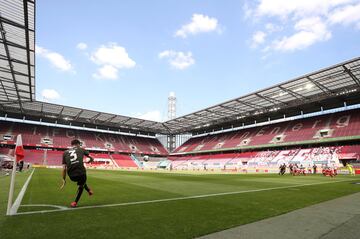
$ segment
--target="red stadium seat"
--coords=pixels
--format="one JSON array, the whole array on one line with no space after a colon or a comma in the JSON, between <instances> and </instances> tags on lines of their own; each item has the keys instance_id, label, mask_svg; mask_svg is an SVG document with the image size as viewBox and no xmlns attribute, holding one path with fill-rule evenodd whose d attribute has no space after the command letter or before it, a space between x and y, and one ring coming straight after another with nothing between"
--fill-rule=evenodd
<instances>
[{"instance_id":1,"label":"red stadium seat","mask_svg":"<svg viewBox=\"0 0 360 239\"><path fill-rule=\"evenodd\" d=\"M69 147L71 139L78 138L83 142L85 148L106 151L130 153L140 153L152 155L162 155L166 156L168 153L161 143L155 138L148 138L136 136L128 136L117 134L103 133L55 127L29 124L6 122L1 122L0 127L0 137L9 136L13 138L5 140L0 138L1 143L5 144L14 145L16 135L22 134L24 146L41 147L45 147L65 149Z\"/></svg>"},{"instance_id":2,"label":"red stadium seat","mask_svg":"<svg viewBox=\"0 0 360 239\"><path fill-rule=\"evenodd\" d=\"M256 127L230 132L192 138L176 149L174 153L194 153L209 150L219 151L223 149L234 148L248 148L252 146L262 146L295 144L306 144L319 142L337 138L343 140L352 136L360 136L360 109L349 111L296 120Z\"/></svg>"}]
</instances>

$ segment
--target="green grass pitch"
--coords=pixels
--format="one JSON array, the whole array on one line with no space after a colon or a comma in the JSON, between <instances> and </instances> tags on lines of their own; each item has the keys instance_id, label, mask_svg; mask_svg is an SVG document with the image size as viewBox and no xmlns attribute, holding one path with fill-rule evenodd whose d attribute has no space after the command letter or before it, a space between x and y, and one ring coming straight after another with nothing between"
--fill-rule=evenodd
<instances>
[{"instance_id":1,"label":"green grass pitch","mask_svg":"<svg viewBox=\"0 0 360 239\"><path fill-rule=\"evenodd\" d=\"M136 238L192 238L285 213L300 208L360 191L360 185L352 184L352 180L359 181L360 177L339 176L334 179L320 175L312 176L282 176L267 174L204 174L133 172L88 170L88 183L95 193L91 198L84 192L78 207L88 207L84 209L58 211L25 215L5 216L7 195L10 177L0 177L0 239L15 238ZM36 169L18 212L24 212L57 209L51 206L25 206L42 204L67 207L74 200L76 185L68 180L64 190L59 190L61 174L60 170L54 169ZM17 174L16 194L28 176L29 172ZM236 192L230 195L221 193ZM133 202L143 202L140 204L131 204ZM102 207L102 205L113 205L109 207ZM117 205L129 202L130 204ZM101 207L92 208L97 205Z\"/></svg>"}]
</instances>

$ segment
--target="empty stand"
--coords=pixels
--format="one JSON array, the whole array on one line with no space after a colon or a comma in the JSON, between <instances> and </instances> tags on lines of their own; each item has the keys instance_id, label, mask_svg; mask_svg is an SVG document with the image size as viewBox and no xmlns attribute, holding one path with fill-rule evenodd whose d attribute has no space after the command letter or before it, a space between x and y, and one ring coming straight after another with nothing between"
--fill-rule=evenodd
<instances>
[{"instance_id":1,"label":"empty stand","mask_svg":"<svg viewBox=\"0 0 360 239\"><path fill-rule=\"evenodd\" d=\"M63 151L54 151L48 150L46 153L45 161L46 165L55 166L63 165L62 164L62 159Z\"/></svg>"},{"instance_id":2,"label":"empty stand","mask_svg":"<svg viewBox=\"0 0 360 239\"><path fill-rule=\"evenodd\" d=\"M35 165L44 165L44 150L25 150L24 155L25 153L24 162L29 163Z\"/></svg>"},{"instance_id":3,"label":"empty stand","mask_svg":"<svg viewBox=\"0 0 360 239\"><path fill-rule=\"evenodd\" d=\"M174 153L182 154L191 152L193 153L211 150L214 151L219 151L223 149L234 148L250 148L253 146L262 146L296 144L324 142L330 139L347 140L354 139L354 137L360 138L360 109L342 112L296 120L256 127L230 132L192 138L176 149Z\"/></svg>"},{"instance_id":4,"label":"empty stand","mask_svg":"<svg viewBox=\"0 0 360 239\"><path fill-rule=\"evenodd\" d=\"M97 150L104 150L128 153L139 153L153 155L166 155L169 153L158 140L154 138L148 138L133 136L128 136L116 134L92 132L92 131L79 130L56 127L44 126L29 124L7 122L1 121L0 124L0 142L3 144L13 145L16 135L22 134L24 146L31 146L57 148L66 149L69 145L71 140L75 138L81 140L85 148Z\"/></svg>"},{"instance_id":5,"label":"empty stand","mask_svg":"<svg viewBox=\"0 0 360 239\"><path fill-rule=\"evenodd\" d=\"M137 167L136 163L132 160L131 156L127 155L113 154L112 157L118 167L125 167L123 168L132 167Z\"/></svg>"},{"instance_id":6,"label":"empty stand","mask_svg":"<svg viewBox=\"0 0 360 239\"><path fill-rule=\"evenodd\" d=\"M342 154L349 155L351 159L359 159L360 151L360 145L354 145L352 146L340 146L318 147L302 149L298 148L287 150L274 150L258 151L229 154L218 154L195 156L172 156L168 158L172 163L172 168L175 169L189 170L194 169L202 169L206 170L211 169L220 169L224 170L233 169L237 170L254 168L277 169L282 164L296 164L308 167L315 164L320 165L335 165L340 166L339 160ZM347 158L343 156L345 160Z\"/></svg>"}]
</instances>

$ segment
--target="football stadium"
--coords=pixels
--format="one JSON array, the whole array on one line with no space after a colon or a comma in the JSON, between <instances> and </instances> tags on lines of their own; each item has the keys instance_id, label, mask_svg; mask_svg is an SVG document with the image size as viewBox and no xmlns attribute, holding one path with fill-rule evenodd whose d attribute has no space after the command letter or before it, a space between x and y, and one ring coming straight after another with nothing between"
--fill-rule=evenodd
<instances>
[{"instance_id":1,"label":"football stadium","mask_svg":"<svg viewBox=\"0 0 360 239\"><path fill-rule=\"evenodd\" d=\"M176 117L176 106L181 102L172 91L167 98L167 120L152 120L134 115L130 116L78 106L45 100L38 97L37 77L43 73L34 70L39 62L34 59L45 55L50 60L60 56L37 46L36 35L41 29L36 27L37 5L42 1L30 0L0 0L0 228L0 238L226 238L360 238L360 57L350 57L310 72L306 71L292 78L279 77L274 85L256 85L256 90L241 94L237 97ZM184 39L198 29L191 23L189 28L183 27L174 36ZM96 96L81 92L76 99L89 99ZM226 88L232 88L224 83L219 93L228 98ZM130 102L113 102L113 106L120 109ZM175 53L168 51L158 58L168 57ZM135 94L134 97L148 99L148 95ZM340 6L338 11L353 6ZM104 4L108 1L100 1L95 4ZM359 10L354 10L356 16L360 15Z\"/></svg>"}]
</instances>

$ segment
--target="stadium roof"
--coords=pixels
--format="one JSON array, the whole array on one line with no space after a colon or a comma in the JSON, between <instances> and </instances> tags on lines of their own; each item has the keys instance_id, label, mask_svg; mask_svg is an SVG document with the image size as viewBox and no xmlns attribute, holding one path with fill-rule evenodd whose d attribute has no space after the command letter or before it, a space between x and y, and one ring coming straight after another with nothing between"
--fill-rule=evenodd
<instances>
[{"instance_id":1,"label":"stadium roof","mask_svg":"<svg viewBox=\"0 0 360 239\"><path fill-rule=\"evenodd\" d=\"M35 80L34 76L35 60L35 25L35 16L35 6L34 1L28 0L16 0L6 1L0 1L0 102L17 102L20 106L23 101L30 101L35 99Z\"/></svg>"},{"instance_id":2,"label":"stadium roof","mask_svg":"<svg viewBox=\"0 0 360 239\"><path fill-rule=\"evenodd\" d=\"M123 129L128 129L134 132L138 131L155 133L174 134L189 132L193 132L206 129L208 130L218 125L230 124L234 122L243 122L249 119L254 120L270 116L283 116L284 112L289 112L290 107L299 109L309 104L313 111L319 111L321 106L325 104L323 101L330 102L334 99L342 104L347 101L347 97L352 96L360 100L360 57L359 57L294 79L235 99L230 100L225 102L163 123L114 114L95 111L37 101L22 101L21 103L9 101L2 101L0 105L0 110L4 113L13 114L17 114L28 117L36 117L39 119L61 122L67 124L71 122L102 126Z\"/></svg>"},{"instance_id":3,"label":"stadium roof","mask_svg":"<svg viewBox=\"0 0 360 239\"><path fill-rule=\"evenodd\" d=\"M24 113L20 114L29 118L48 119L49 122L57 121L59 123L69 124L70 123L81 123L89 125L97 125L125 130L128 129L133 131L131 132L140 132L138 131L156 133L168 133L168 130L164 127L162 123L125 116L120 115L89 110L73 107L54 104L45 102L35 101L29 101L25 102L22 102L21 106L17 103L2 103L0 106L0 110L9 114L17 114L21 111Z\"/></svg>"},{"instance_id":4,"label":"stadium roof","mask_svg":"<svg viewBox=\"0 0 360 239\"><path fill-rule=\"evenodd\" d=\"M181 133L179 132L195 131L204 128L208 129L216 125L224 124L236 121L244 121L248 118L256 119L268 115L272 115L290 108L299 107L310 104L319 111L321 106L318 107L314 102L319 102L336 98L342 104L348 95L356 95L360 100L359 90L360 92L360 57L350 60L291 80L250 94L245 95L205 109L168 121L163 124L173 132Z\"/></svg>"},{"instance_id":5,"label":"stadium roof","mask_svg":"<svg viewBox=\"0 0 360 239\"><path fill-rule=\"evenodd\" d=\"M333 102L342 103L347 100L360 101L360 57L297 78L214 106L162 123L125 116L42 102L35 100L35 25L35 1L27 0L1 0L0 6L0 112L4 115L34 119L40 119L51 122L79 124L108 127L128 130L132 132L150 133L175 134L215 129L225 125L233 125L251 120L260 120L266 117L278 117L293 110L306 109L310 111L319 111L320 107ZM335 105L326 105L331 108Z\"/></svg>"}]
</instances>

